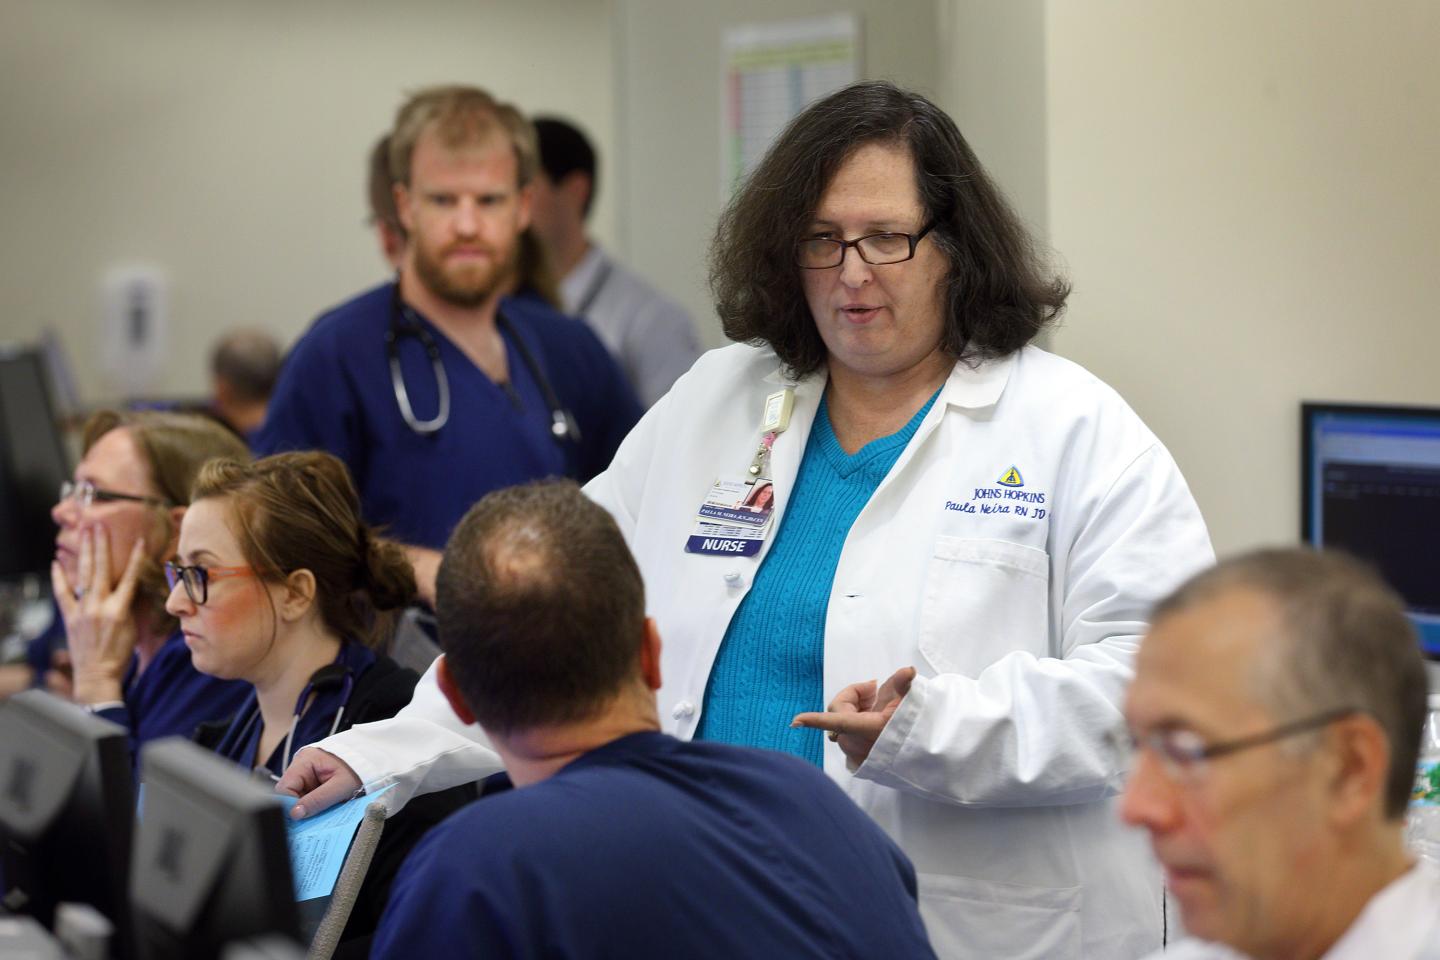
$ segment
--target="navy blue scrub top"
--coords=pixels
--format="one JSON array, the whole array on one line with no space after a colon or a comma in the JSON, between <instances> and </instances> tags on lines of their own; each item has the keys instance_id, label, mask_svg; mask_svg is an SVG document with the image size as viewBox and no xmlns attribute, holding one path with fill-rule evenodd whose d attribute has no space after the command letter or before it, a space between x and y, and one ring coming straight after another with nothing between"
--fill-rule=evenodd
<instances>
[{"instance_id":1,"label":"navy blue scrub top","mask_svg":"<svg viewBox=\"0 0 1440 960\"><path fill-rule=\"evenodd\" d=\"M359 490L365 519L403 542L440 549L465 510L491 490L551 476L571 476L582 482L604 469L642 410L612 356L586 326L529 297L503 299L500 308L548 378L560 401L578 419L582 440L578 445L557 443L551 432L552 418L539 387L508 334L505 338L511 390L496 385L435 326L416 312L438 346L452 392L448 423L435 434L419 435L406 424L397 404L384 340L394 312L394 284L381 285L321 316L289 353L255 446L259 455L289 450L326 449L347 463ZM399 356L412 409L420 420L431 419L439 409L436 375L420 340L412 335L399 339Z\"/></svg>"},{"instance_id":2,"label":"navy blue scrub top","mask_svg":"<svg viewBox=\"0 0 1440 960\"><path fill-rule=\"evenodd\" d=\"M290 757L285 757L285 741L281 740L263 766L277 778L282 774L287 763L301 748L329 736L337 714L348 701L348 693L342 685L319 692L299 719L290 747ZM253 686L250 695L235 715L215 751L221 756L249 769L256 768L255 759L263 724ZM376 660L375 653L361 644L346 640L342 645L335 662L350 671L352 685Z\"/></svg>"},{"instance_id":3,"label":"navy blue scrub top","mask_svg":"<svg viewBox=\"0 0 1440 960\"><path fill-rule=\"evenodd\" d=\"M434 828L411 853L396 879L370 955L375 960L536 957L592 958L705 957L807 958L870 957L934 959L917 909L915 870L893 841L818 769L794 757L772 751L681 741L654 731L629 735L587 752L544 781L473 803Z\"/></svg>"}]
</instances>

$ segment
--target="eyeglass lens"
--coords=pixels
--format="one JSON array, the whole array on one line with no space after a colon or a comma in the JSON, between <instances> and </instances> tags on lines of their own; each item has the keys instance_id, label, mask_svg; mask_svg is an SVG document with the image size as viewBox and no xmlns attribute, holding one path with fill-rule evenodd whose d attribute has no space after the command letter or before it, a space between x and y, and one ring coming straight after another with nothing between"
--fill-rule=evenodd
<instances>
[{"instance_id":1,"label":"eyeglass lens","mask_svg":"<svg viewBox=\"0 0 1440 960\"><path fill-rule=\"evenodd\" d=\"M842 262L845 249L850 246L854 246L863 260L872 265L881 265L902 262L911 258L914 252L914 239L910 234L896 233L883 233L860 238L849 242L827 238L815 238L799 241L797 255L802 267L821 268L836 266Z\"/></svg>"},{"instance_id":2,"label":"eyeglass lens","mask_svg":"<svg viewBox=\"0 0 1440 960\"><path fill-rule=\"evenodd\" d=\"M73 498L81 508L88 508L92 504L94 486L86 482L77 483L67 480L60 483L58 500L62 503Z\"/></svg>"},{"instance_id":3,"label":"eyeglass lens","mask_svg":"<svg viewBox=\"0 0 1440 960\"><path fill-rule=\"evenodd\" d=\"M203 605L208 598L208 580L204 566L184 566L172 563L166 563L165 568L167 582L172 591L177 581L183 582L187 595L191 602L197 605Z\"/></svg>"}]
</instances>

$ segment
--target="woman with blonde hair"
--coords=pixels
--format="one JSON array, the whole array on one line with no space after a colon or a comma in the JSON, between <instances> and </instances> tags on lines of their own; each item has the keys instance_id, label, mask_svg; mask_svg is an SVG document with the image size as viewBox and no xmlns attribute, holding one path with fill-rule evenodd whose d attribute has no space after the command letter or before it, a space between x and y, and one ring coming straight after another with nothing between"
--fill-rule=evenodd
<instances>
[{"instance_id":1,"label":"woman with blonde hair","mask_svg":"<svg viewBox=\"0 0 1440 960\"><path fill-rule=\"evenodd\" d=\"M192 666L190 652L164 607L166 592L161 564L174 555L180 524L189 503L191 486L203 463L215 457L246 458L244 443L217 423L202 417L175 413L102 411L91 417L83 431L83 455L71 480L62 485L52 516L59 528L51 571L53 587L64 630L70 674L67 694L85 708L130 730L132 747L168 734L190 736L200 723L233 713L245 695L245 687L198 674Z\"/></svg>"},{"instance_id":2,"label":"woman with blonde hair","mask_svg":"<svg viewBox=\"0 0 1440 960\"><path fill-rule=\"evenodd\" d=\"M199 740L246 767L278 776L298 748L356 723L390 717L408 701L418 676L371 648L391 624L383 612L406 606L415 597L415 579L401 547L377 536L360 520L358 496L343 462L328 453L308 452L276 455L253 463L217 459L200 471L180 533L177 561L166 565L171 591L165 608L178 619L197 670L218 678L243 681L253 689L231 718L204 731Z\"/></svg>"}]
</instances>

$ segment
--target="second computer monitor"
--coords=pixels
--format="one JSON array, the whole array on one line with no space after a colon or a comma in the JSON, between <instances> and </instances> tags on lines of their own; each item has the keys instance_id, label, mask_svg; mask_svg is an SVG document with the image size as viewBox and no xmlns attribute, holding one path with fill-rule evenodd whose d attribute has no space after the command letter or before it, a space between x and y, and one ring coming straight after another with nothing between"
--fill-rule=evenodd
<instances>
[{"instance_id":1,"label":"second computer monitor","mask_svg":"<svg viewBox=\"0 0 1440 960\"><path fill-rule=\"evenodd\" d=\"M41 691L26 691L0 703L0 885L4 910L31 916L50 928L59 902L87 903L109 919L115 930L115 956L130 957L127 878L134 811L132 777L126 731Z\"/></svg>"},{"instance_id":2,"label":"second computer monitor","mask_svg":"<svg viewBox=\"0 0 1440 960\"><path fill-rule=\"evenodd\" d=\"M1440 548L1440 409L1339 404L1303 404L1302 411L1302 538L1313 546L1342 549L1370 562L1403 598L1426 655L1440 660L1440 576L1436 575L1435 557Z\"/></svg>"},{"instance_id":3,"label":"second computer monitor","mask_svg":"<svg viewBox=\"0 0 1440 960\"><path fill-rule=\"evenodd\" d=\"M45 574L54 552L55 527L49 509L55 504L60 483L69 478L70 466L54 411L44 355L38 350L0 346L0 578Z\"/></svg>"},{"instance_id":4,"label":"second computer monitor","mask_svg":"<svg viewBox=\"0 0 1440 960\"><path fill-rule=\"evenodd\" d=\"M199 960L218 957L226 944L270 933L298 941L298 921L282 808L273 793L256 784L240 768L178 737L150 743L141 754L144 796L131 871L132 904L143 958Z\"/></svg>"}]
</instances>

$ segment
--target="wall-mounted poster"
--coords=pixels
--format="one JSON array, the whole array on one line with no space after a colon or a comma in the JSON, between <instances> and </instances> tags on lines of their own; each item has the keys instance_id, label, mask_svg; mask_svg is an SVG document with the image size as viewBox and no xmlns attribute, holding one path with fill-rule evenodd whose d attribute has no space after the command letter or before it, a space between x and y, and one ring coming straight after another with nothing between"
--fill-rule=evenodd
<instances>
[{"instance_id":1,"label":"wall-mounted poster","mask_svg":"<svg viewBox=\"0 0 1440 960\"><path fill-rule=\"evenodd\" d=\"M741 180L754 168L783 127L810 102L861 78L859 15L837 14L828 16L762 24L751 24L725 29L722 41L722 197L727 199Z\"/></svg>"}]
</instances>

